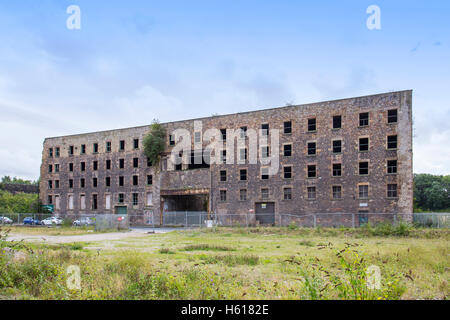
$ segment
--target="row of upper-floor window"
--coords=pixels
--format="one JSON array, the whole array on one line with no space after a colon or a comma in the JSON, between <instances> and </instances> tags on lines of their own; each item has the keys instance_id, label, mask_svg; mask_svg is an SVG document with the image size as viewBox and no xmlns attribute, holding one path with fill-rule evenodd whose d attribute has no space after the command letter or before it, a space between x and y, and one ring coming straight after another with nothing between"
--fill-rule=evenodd
<instances>
[{"instance_id":1,"label":"row of upper-floor window","mask_svg":"<svg viewBox=\"0 0 450 320\"><path fill-rule=\"evenodd\" d=\"M60 180L48 180L48 189L57 189L61 188ZM131 185L135 186L139 186L139 176L134 174L131 178ZM120 176L116 178L118 182L117 185L121 187L125 186L125 176ZM92 182L91 187L95 188L99 187L99 180L97 177L93 177L91 181ZM79 188L84 188L87 186L86 182L86 178L79 178ZM146 175L146 185L153 185L153 175ZM67 185L65 186L72 190L74 187L74 179L67 179ZM112 180L109 176L104 179L105 187L111 187Z\"/></svg>"},{"instance_id":2,"label":"row of upper-floor window","mask_svg":"<svg viewBox=\"0 0 450 320\"><path fill-rule=\"evenodd\" d=\"M370 194L369 191L369 184L359 184L357 190L357 199L369 199ZM339 200L343 198L343 187L340 185L332 185L330 191L331 199L335 200ZM397 184L386 184L386 194L387 198L397 198L398 196ZM306 199L311 200L316 200L318 197L318 191L316 186L308 186L305 191L306 195ZM282 189L282 200L293 200L293 192L294 188L291 186L283 186ZM266 187L260 189L260 200L268 200L273 199L270 194L270 188ZM229 199L227 189L220 189L218 195L220 202L234 201L236 199ZM248 190L245 188L240 188L239 191L239 201L245 201L250 200L248 196ZM353 195L353 192L350 194Z\"/></svg>"},{"instance_id":3,"label":"row of upper-floor window","mask_svg":"<svg viewBox=\"0 0 450 320\"><path fill-rule=\"evenodd\" d=\"M334 154L342 153L343 147L343 139L332 139L331 149ZM388 150L393 150L397 149L397 135L388 135L387 137L386 146ZM364 152L369 151L369 137L360 137L358 148L360 152ZM316 155L317 149L317 141L307 142L306 155ZM293 146L291 143L283 144L283 156L288 157L292 156L293 150ZM247 148L241 148L239 151L239 160L248 160L248 152ZM58 173L60 170L60 164L48 164L48 172L51 173L53 172ZM261 154L262 158L268 158L270 154L269 146L261 147ZM105 169L109 171L112 167L112 161L109 159L105 161ZM220 158L223 163L226 163L226 150L222 150ZM119 169L125 169L125 159L119 159ZM133 168L139 168L139 158L133 158ZM98 170L98 160L94 160L92 163L92 170ZM86 162L80 162L80 171L86 171ZM68 168L69 172L74 172L74 163L69 163ZM147 167L151 167L152 165L151 161L147 157Z\"/></svg>"},{"instance_id":4,"label":"row of upper-floor window","mask_svg":"<svg viewBox=\"0 0 450 320\"><path fill-rule=\"evenodd\" d=\"M356 173L361 176L368 176L370 173L370 161L359 161L358 164L357 171L352 171ZM398 168L398 164L396 159L386 160L386 174L394 175L397 174ZM306 167L306 178L316 178L319 176L317 164L307 164ZM331 170L331 177L342 177L344 168L342 163L332 163ZM293 165L283 165L281 174L284 179L292 179L294 176L294 172ZM260 170L260 180L267 180L270 178L269 171L270 169L267 167L262 167ZM239 181L248 181L248 169L239 169L239 173L238 177ZM228 176L228 170L219 170L219 182L225 182L229 181Z\"/></svg>"},{"instance_id":5,"label":"row of upper-floor window","mask_svg":"<svg viewBox=\"0 0 450 320\"><path fill-rule=\"evenodd\" d=\"M359 112L359 127L367 127L370 123L370 112ZM398 109L391 109L387 111L387 122L390 124L398 122ZM318 125L316 117L309 117L307 120L307 132L316 132ZM332 118L332 129L342 129L342 115L334 115ZM293 130L292 121L285 121L283 124L283 134L291 134ZM48 157L60 157L60 147L52 147L48 149ZM269 135L269 123L265 123L261 125L262 135ZM137 150L140 146L140 140L137 138L133 138L133 149ZM201 132L194 132L194 142L201 142ZM107 140L105 147L106 152L112 152L112 142ZM243 126L240 131L240 138L246 138L247 127ZM220 129L222 140L226 142L227 134L227 129ZM125 151L125 140L120 140L118 148L119 151ZM99 153L99 143L93 143L92 148L92 153ZM71 156L75 154L75 145L70 145L68 149L68 155ZM80 149L80 154L86 154L86 144L81 144ZM175 145L175 139L173 135L169 135L169 145Z\"/></svg>"}]
</instances>

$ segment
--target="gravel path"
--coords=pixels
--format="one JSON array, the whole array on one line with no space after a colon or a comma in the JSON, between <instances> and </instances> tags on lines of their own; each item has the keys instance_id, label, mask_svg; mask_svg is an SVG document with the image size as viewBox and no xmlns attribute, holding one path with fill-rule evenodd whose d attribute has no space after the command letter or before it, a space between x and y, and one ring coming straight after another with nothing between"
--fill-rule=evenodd
<instances>
[{"instance_id":1,"label":"gravel path","mask_svg":"<svg viewBox=\"0 0 450 320\"><path fill-rule=\"evenodd\" d=\"M141 228L134 228L127 232L99 233L96 233L80 235L60 235L56 236L52 235L32 235L28 234L12 233L8 235L7 241L19 241L36 242L59 243L86 242L106 241L111 240L118 240L130 238L137 238L141 237L150 236L154 234L166 233L174 230L175 229L163 228L155 228L155 232L153 234L153 229Z\"/></svg>"}]
</instances>

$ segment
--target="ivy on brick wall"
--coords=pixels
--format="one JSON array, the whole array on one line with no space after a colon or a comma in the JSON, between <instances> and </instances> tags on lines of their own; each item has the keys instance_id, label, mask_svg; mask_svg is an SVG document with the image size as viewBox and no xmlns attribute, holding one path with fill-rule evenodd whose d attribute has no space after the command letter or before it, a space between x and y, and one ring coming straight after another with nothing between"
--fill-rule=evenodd
<instances>
[{"instance_id":1,"label":"ivy on brick wall","mask_svg":"<svg viewBox=\"0 0 450 320\"><path fill-rule=\"evenodd\" d=\"M165 150L166 132L165 128L160 124L158 120L154 120L151 126L150 131L144 138L143 142L144 148L144 154L149 158L153 165L157 165L160 161L161 153Z\"/></svg>"}]
</instances>

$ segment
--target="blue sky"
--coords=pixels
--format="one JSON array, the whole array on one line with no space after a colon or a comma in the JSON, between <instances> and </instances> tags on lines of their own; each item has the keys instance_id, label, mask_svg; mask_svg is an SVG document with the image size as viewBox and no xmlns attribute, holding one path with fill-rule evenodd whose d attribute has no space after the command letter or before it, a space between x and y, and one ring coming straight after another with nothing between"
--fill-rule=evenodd
<instances>
[{"instance_id":1,"label":"blue sky","mask_svg":"<svg viewBox=\"0 0 450 320\"><path fill-rule=\"evenodd\" d=\"M19 0L0 2L0 174L38 179L43 139L47 137L148 124L156 117L162 122L281 106L287 103L299 104L413 88L414 144L414 171L450 175L450 40L450 1L262 1L110 1ZM68 30L66 8L73 3L81 8L81 30ZM373 3L381 8L381 30L368 30L366 8Z\"/></svg>"}]
</instances>

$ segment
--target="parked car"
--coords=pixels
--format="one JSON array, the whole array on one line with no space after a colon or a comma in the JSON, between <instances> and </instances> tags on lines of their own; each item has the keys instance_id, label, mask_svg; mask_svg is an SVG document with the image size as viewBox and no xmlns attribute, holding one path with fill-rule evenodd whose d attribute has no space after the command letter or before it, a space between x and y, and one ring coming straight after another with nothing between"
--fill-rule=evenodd
<instances>
[{"instance_id":1,"label":"parked car","mask_svg":"<svg viewBox=\"0 0 450 320\"><path fill-rule=\"evenodd\" d=\"M58 225L62 225L63 221L63 220L57 217L51 217L52 220L54 224Z\"/></svg>"},{"instance_id":2,"label":"parked car","mask_svg":"<svg viewBox=\"0 0 450 320\"><path fill-rule=\"evenodd\" d=\"M62 220L56 217L48 217L40 222L41 225L47 226L56 225L60 225L62 224Z\"/></svg>"},{"instance_id":3,"label":"parked car","mask_svg":"<svg viewBox=\"0 0 450 320\"><path fill-rule=\"evenodd\" d=\"M39 220L35 219L34 219L31 217L26 217L25 219L24 217L23 224L26 225L39 225L42 223Z\"/></svg>"},{"instance_id":4,"label":"parked car","mask_svg":"<svg viewBox=\"0 0 450 320\"><path fill-rule=\"evenodd\" d=\"M73 226L86 226L93 225L94 223L94 222L91 218L87 217L83 217L78 220L76 220L73 222Z\"/></svg>"},{"instance_id":5,"label":"parked car","mask_svg":"<svg viewBox=\"0 0 450 320\"><path fill-rule=\"evenodd\" d=\"M7 217L3 216L1 217L0 218L0 224L12 224L13 222L13 220Z\"/></svg>"}]
</instances>

